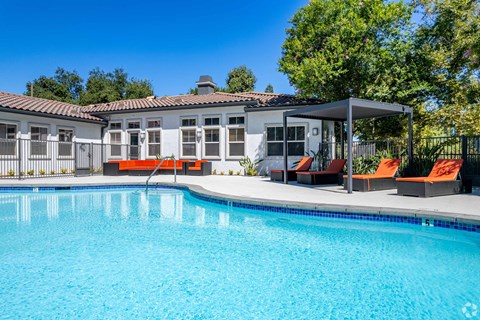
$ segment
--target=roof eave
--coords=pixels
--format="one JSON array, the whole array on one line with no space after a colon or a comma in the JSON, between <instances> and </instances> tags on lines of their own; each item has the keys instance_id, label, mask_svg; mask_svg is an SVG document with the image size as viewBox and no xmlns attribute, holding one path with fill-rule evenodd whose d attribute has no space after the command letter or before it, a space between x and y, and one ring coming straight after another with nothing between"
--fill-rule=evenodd
<instances>
[{"instance_id":1,"label":"roof eave","mask_svg":"<svg viewBox=\"0 0 480 320\"><path fill-rule=\"evenodd\" d=\"M29 115L38 116L46 116L48 115L49 117L59 119L72 121L83 122L91 123L95 124L102 125L106 124L105 120L100 120L86 119L80 118L61 115L42 112L24 110L14 109L6 107L0 106L0 111L14 113Z\"/></svg>"},{"instance_id":2,"label":"roof eave","mask_svg":"<svg viewBox=\"0 0 480 320\"><path fill-rule=\"evenodd\" d=\"M148 108L130 109L121 110L99 111L95 112L95 111L84 112L93 115L106 115L110 114L133 113L141 112L164 111L169 111L195 109L201 108L224 107L229 107L247 105L256 105L258 101L250 101L240 101L221 103L211 103L190 105L174 106L161 106Z\"/></svg>"}]
</instances>

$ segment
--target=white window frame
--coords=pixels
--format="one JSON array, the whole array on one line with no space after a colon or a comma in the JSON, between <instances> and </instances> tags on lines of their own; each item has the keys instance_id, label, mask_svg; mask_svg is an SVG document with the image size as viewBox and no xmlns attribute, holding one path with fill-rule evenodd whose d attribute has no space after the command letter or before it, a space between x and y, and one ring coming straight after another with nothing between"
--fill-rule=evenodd
<instances>
[{"instance_id":1,"label":"white window frame","mask_svg":"<svg viewBox=\"0 0 480 320\"><path fill-rule=\"evenodd\" d=\"M215 160L221 159L221 155L222 155L221 151L222 139L221 131L222 123L222 118L221 114L213 114L211 115L204 115L202 118L202 159L217 159ZM207 142L206 139L206 130L218 130L218 142ZM206 155L206 145L209 144L218 144L218 155ZM209 125L205 125L205 120L209 118L218 118L219 120L219 124Z\"/></svg>"},{"instance_id":2,"label":"white window frame","mask_svg":"<svg viewBox=\"0 0 480 320\"><path fill-rule=\"evenodd\" d=\"M75 136L75 128L73 127L72 127L61 126L57 127L57 139L58 143L57 156L59 159L69 159L74 157L73 149ZM60 146L62 143L62 141L60 141L60 130L67 130L72 132L71 141L70 140L71 146L70 151L70 155L60 155Z\"/></svg>"},{"instance_id":3,"label":"white window frame","mask_svg":"<svg viewBox=\"0 0 480 320\"><path fill-rule=\"evenodd\" d=\"M163 134L162 129L163 122L162 118L147 118L145 124L145 130L146 158L149 159L156 159L156 154L154 155L150 155L149 152L149 147L151 143L150 143L149 134L151 132L159 132L160 136L160 142L158 143L152 143L154 145L158 145L160 146L159 150L159 154L162 155L163 138ZM160 122L160 126L156 127L149 127L148 125L149 121L158 121Z\"/></svg>"},{"instance_id":4,"label":"white window frame","mask_svg":"<svg viewBox=\"0 0 480 320\"><path fill-rule=\"evenodd\" d=\"M108 135L108 144L110 149L109 152L109 158L112 159L122 159L123 157L122 147L123 135L123 131L118 129L116 130L109 130ZM112 145L119 145L120 150L120 154L118 155L113 155L112 152ZM112 134L119 134L120 136L120 143L118 144L116 143L112 143Z\"/></svg>"},{"instance_id":5,"label":"white window frame","mask_svg":"<svg viewBox=\"0 0 480 320\"><path fill-rule=\"evenodd\" d=\"M113 120L109 122L109 131L122 131L123 129L123 121L121 120ZM119 123L120 123L120 127L119 129L117 128L113 129L112 126L112 124L116 123L114 124Z\"/></svg>"},{"instance_id":6,"label":"white window frame","mask_svg":"<svg viewBox=\"0 0 480 320\"><path fill-rule=\"evenodd\" d=\"M8 140L15 140L15 144L14 153L12 154L0 154L1 159L15 159L18 155L18 140L20 132L19 129L20 128L20 124L21 123L12 121L0 120L0 124L3 125L10 126L8 125L14 126L16 127L15 134L15 138L11 139L7 138L9 137L4 138L0 137L0 140L3 140L2 144L5 144L9 142Z\"/></svg>"},{"instance_id":7,"label":"white window frame","mask_svg":"<svg viewBox=\"0 0 480 320\"><path fill-rule=\"evenodd\" d=\"M50 125L44 124L30 123L29 126L29 136L30 140L29 149L29 158L34 159L49 159L50 157L50 149L49 145L50 137ZM46 140L34 140L36 141L45 142L46 148L46 153L44 154L32 154L32 144L33 140L32 135L32 128L42 128L46 129L47 133L46 136Z\"/></svg>"},{"instance_id":8,"label":"white window frame","mask_svg":"<svg viewBox=\"0 0 480 320\"><path fill-rule=\"evenodd\" d=\"M246 121L247 119L246 114L227 114L226 125L226 134L225 132L226 138L226 149L225 147L226 153L226 159L231 160L239 160L245 157L246 151L246 142L247 138L246 131ZM230 153L230 144L233 143L240 143L236 141L234 142L230 142L230 129L240 129L241 127L244 131L244 140L243 142L244 146L243 155L239 156L237 155L231 156ZM242 124L229 124L230 117L231 118L237 118L239 117L243 117L244 119L244 123Z\"/></svg>"},{"instance_id":9,"label":"white window frame","mask_svg":"<svg viewBox=\"0 0 480 320\"><path fill-rule=\"evenodd\" d=\"M198 143L197 138L198 130L198 116L182 116L180 117L179 136L179 158L182 159L197 159L198 157ZM187 131L185 130L194 130L195 133L194 142L189 142L186 144L191 144L195 145L195 155L192 156L188 155L187 156L183 155L183 131ZM196 125L194 126L182 126L182 121L185 119L195 119Z\"/></svg>"},{"instance_id":10,"label":"white window frame","mask_svg":"<svg viewBox=\"0 0 480 320\"><path fill-rule=\"evenodd\" d=\"M141 130L142 128L142 120L140 119L127 119L127 124L125 129L128 131L129 129L130 131ZM138 123L139 125L139 127L137 128L129 128L130 123Z\"/></svg>"},{"instance_id":11,"label":"white window frame","mask_svg":"<svg viewBox=\"0 0 480 320\"><path fill-rule=\"evenodd\" d=\"M305 135L304 140L291 140L287 141L287 143L292 141L293 142L298 142L303 141L304 143L304 152L308 152L309 141L308 134L309 130L308 123L304 122L301 123L290 123L289 122L288 127L301 127L303 126L305 131ZM265 158L272 159L283 159L283 153L282 151L282 155L277 155L269 156L268 153L268 142L269 144L267 132L268 128L275 127L281 127L283 131L283 124L275 123L271 123L273 124L265 124ZM289 155L289 157L300 158L305 156L305 154L301 155ZM283 145L283 139L281 142L282 142Z\"/></svg>"}]
</instances>

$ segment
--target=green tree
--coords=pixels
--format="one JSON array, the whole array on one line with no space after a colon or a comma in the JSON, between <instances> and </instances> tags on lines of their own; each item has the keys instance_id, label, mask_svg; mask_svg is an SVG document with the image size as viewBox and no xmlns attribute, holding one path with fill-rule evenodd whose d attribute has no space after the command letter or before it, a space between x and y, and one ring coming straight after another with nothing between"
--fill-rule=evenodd
<instances>
[{"instance_id":1,"label":"green tree","mask_svg":"<svg viewBox=\"0 0 480 320\"><path fill-rule=\"evenodd\" d=\"M129 79L127 74L122 68L118 68L111 72L106 73L102 70L98 68L93 69L90 73L85 85L83 80L76 71L70 72L62 68L58 68L53 77L40 76L31 83L26 84L26 95L30 95L31 85L33 82L33 94L37 97L83 105L108 102L126 99L131 99L144 98L153 95L153 89L150 81L146 80Z\"/></svg>"},{"instance_id":2,"label":"green tree","mask_svg":"<svg viewBox=\"0 0 480 320\"><path fill-rule=\"evenodd\" d=\"M274 89L272 85L270 84L268 84L265 90L266 93L273 93L274 91Z\"/></svg>"},{"instance_id":3,"label":"green tree","mask_svg":"<svg viewBox=\"0 0 480 320\"><path fill-rule=\"evenodd\" d=\"M62 68L57 68L53 77L40 76L40 77L26 84L26 90L25 94L31 96L31 86L33 83L33 96L48 99L73 103L77 103L83 88L83 80L76 71L69 72Z\"/></svg>"},{"instance_id":4,"label":"green tree","mask_svg":"<svg viewBox=\"0 0 480 320\"><path fill-rule=\"evenodd\" d=\"M415 57L415 44L408 30L413 29L411 23L412 7L401 2L389 2L381 0L362 1L354 0L312 0L309 4L298 11L291 21L292 26L287 31L287 37L282 49L282 56L279 62L279 70L287 74L291 83L297 88L299 96L318 98L328 102L353 97L406 104L419 109L423 108L422 92L426 86L423 75L419 74ZM364 139L375 139L405 135L407 130L405 117L395 117L382 119L358 121L355 126L355 134Z\"/></svg>"},{"instance_id":5,"label":"green tree","mask_svg":"<svg viewBox=\"0 0 480 320\"><path fill-rule=\"evenodd\" d=\"M227 76L226 83L226 92L233 93L238 93L242 92L253 91L257 80L252 70L247 68L244 64L240 66L235 68L230 71Z\"/></svg>"},{"instance_id":6,"label":"green tree","mask_svg":"<svg viewBox=\"0 0 480 320\"><path fill-rule=\"evenodd\" d=\"M428 71L428 81L432 84L428 93L432 98L430 102L430 107L434 112L433 117L435 121L446 134L453 131L458 134L480 134L480 127L478 123L480 116L480 17L480 5L478 0L420 0L423 16L422 22L417 30L416 41L419 48L418 59L424 59L424 65Z\"/></svg>"},{"instance_id":7,"label":"green tree","mask_svg":"<svg viewBox=\"0 0 480 320\"><path fill-rule=\"evenodd\" d=\"M191 94L196 95L198 94L198 88L190 88L187 93L187 94ZM227 92L225 88L216 86L214 88L214 92Z\"/></svg>"},{"instance_id":8,"label":"green tree","mask_svg":"<svg viewBox=\"0 0 480 320\"><path fill-rule=\"evenodd\" d=\"M125 88L125 98L128 99L139 99L154 95L153 94L153 88L150 81L146 80L139 80L131 79L127 84Z\"/></svg>"}]
</instances>

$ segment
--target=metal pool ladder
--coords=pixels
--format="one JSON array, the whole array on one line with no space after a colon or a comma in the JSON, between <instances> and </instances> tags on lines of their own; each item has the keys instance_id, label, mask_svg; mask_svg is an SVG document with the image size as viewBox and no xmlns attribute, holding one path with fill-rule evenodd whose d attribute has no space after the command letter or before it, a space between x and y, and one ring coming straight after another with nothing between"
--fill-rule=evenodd
<instances>
[{"instance_id":1,"label":"metal pool ladder","mask_svg":"<svg viewBox=\"0 0 480 320\"><path fill-rule=\"evenodd\" d=\"M175 156L172 155L172 156L161 157L160 160L161 160L160 162L155 168L149 176L146 181L146 192L148 192L149 182L150 180L155 174L164 162L164 161L169 159L174 161L174 183L178 182L177 181L177 173L176 160Z\"/></svg>"}]
</instances>

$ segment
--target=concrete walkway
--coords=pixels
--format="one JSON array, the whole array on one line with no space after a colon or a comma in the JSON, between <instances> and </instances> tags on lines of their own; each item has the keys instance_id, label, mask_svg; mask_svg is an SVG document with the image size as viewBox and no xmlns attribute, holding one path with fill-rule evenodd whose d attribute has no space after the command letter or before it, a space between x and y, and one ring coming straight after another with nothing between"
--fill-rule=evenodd
<instances>
[{"instance_id":1,"label":"concrete walkway","mask_svg":"<svg viewBox=\"0 0 480 320\"><path fill-rule=\"evenodd\" d=\"M430 198L421 198L397 196L396 190L380 191L363 193L359 192L349 194L340 186L335 185L323 186L311 186L292 183L287 185L277 182L271 182L268 178L236 176L212 176L203 177L183 176L177 176L177 183L189 186L195 191L217 196L255 203L282 205L330 210L382 213L389 214L424 215L432 217L448 217L457 221L480 221L480 190L475 188L473 193ZM114 184L145 184L146 177L131 177L93 176L89 177L45 178L19 180L0 180L0 187L11 186L58 186ZM173 176L156 176L151 179L151 184L173 183Z\"/></svg>"}]
</instances>

